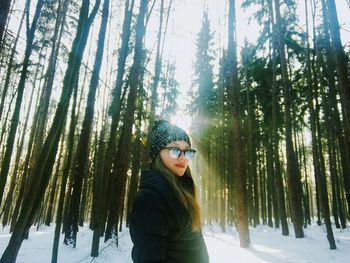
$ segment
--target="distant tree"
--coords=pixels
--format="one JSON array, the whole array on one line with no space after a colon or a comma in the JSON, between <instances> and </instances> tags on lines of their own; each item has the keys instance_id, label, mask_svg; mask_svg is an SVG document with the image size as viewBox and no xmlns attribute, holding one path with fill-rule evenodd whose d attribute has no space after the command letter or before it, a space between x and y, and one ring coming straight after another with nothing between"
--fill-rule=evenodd
<instances>
[{"instance_id":1,"label":"distant tree","mask_svg":"<svg viewBox=\"0 0 350 263\"><path fill-rule=\"evenodd\" d=\"M228 153L229 151L229 147L227 147L231 138L229 138L227 128L229 126L230 116L230 111L228 103L227 95L226 74L226 56L225 52L222 52L219 64L220 67L218 76L216 96L217 100L217 111L216 115L217 121L217 140L216 147L217 155L216 153L217 161L217 175L219 182L220 189L218 194L219 198L218 202L220 207L219 220L220 226L222 231L226 231L226 225L227 223L226 216L230 214L229 211L232 207L232 202L228 202L227 197L228 195L226 190L228 186L228 183L230 178L228 175L229 160L230 156ZM232 191L227 192L231 194Z\"/></svg>"},{"instance_id":2,"label":"distant tree","mask_svg":"<svg viewBox=\"0 0 350 263\"><path fill-rule=\"evenodd\" d=\"M259 89L265 96L265 98L271 98L270 96L266 96L266 90L264 85L267 81L263 80L269 77L268 70L270 69L266 69L266 65L261 63L263 61L256 57L255 50L252 46L248 45L247 41L245 41L245 45L241 52L242 60L242 79L245 92L242 92L243 100L247 108L247 112L245 128L247 134L246 138L247 156L246 164L248 183L247 181L248 189L247 193L249 212L249 220L255 227L259 222L259 205L258 192L259 188L258 184L257 161L257 153L260 140L258 130L258 119L257 106L258 102L256 97ZM256 91L253 86L254 80L259 85ZM262 82L258 82L260 76L263 78ZM265 109L269 109L269 107L262 107L264 112ZM255 72L259 76L255 79ZM258 66L263 65L264 69ZM270 114L266 114L266 116L270 116Z\"/></svg>"},{"instance_id":3,"label":"distant tree","mask_svg":"<svg viewBox=\"0 0 350 263\"><path fill-rule=\"evenodd\" d=\"M171 63L172 62L168 62L167 65L165 72L161 78L161 87L163 90L163 95L161 99L161 117L165 119L169 119L177 110L178 109L178 105L176 99L178 97L179 93L179 82L175 79L176 66L175 62Z\"/></svg>"},{"instance_id":4,"label":"distant tree","mask_svg":"<svg viewBox=\"0 0 350 263\"><path fill-rule=\"evenodd\" d=\"M213 115L215 99L214 84L214 79L213 68L212 64L214 59L213 42L213 33L210 28L210 24L207 12L204 12L202 20L202 28L198 34L196 43L197 47L196 56L195 67L194 65L195 74L194 85L198 91L196 92L197 96L195 96L193 106L192 104L193 109L197 114L196 120L194 126L199 125L196 127L197 131L200 130L205 133L208 131L210 122L208 118ZM206 137L205 134L199 135L200 141ZM203 144L207 144L208 142Z\"/></svg>"},{"instance_id":5,"label":"distant tree","mask_svg":"<svg viewBox=\"0 0 350 263\"><path fill-rule=\"evenodd\" d=\"M206 213L208 222L213 221L214 197L213 199L214 192L207 188L210 186L209 181L210 172L209 171L210 161L213 157L212 138L214 134L215 123L211 120L214 116L215 106L216 101L214 87L213 61L214 59L213 40L214 34L211 30L210 23L207 12L203 12L202 26L200 31L197 36L196 45L196 58L194 66L194 76L195 78L192 85L195 92L193 95L193 102L190 107L194 115L193 116L192 132L195 140L195 144L199 149L202 154L205 161L208 165L203 167L199 172L201 174L202 194L207 193L209 196L205 199L204 194L202 199L204 211Z\"/></svg>"}]
</instances>

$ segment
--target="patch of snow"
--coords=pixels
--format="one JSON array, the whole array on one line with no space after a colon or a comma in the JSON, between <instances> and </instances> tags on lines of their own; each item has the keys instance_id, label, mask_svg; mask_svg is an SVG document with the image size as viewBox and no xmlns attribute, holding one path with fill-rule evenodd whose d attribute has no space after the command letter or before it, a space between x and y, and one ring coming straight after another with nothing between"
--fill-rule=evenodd
<instances>
[{"instance_id":1,"label":"patch of snow","mask_svg":"<svg viewBox=\"0 0 350 263\"><path fill-rule=\"evenodd\" d=\"M295 239L292 226L289 226L290 236L282 236L280 229L276 229L265 226L250 227L250 236L252 245L248 249L240 248L239 243L239 236L236 230L231 228L225 233L221 233L219 226L206 226L203 231L210 258L211 263L239 262L274 263L317 263L340 262L347 262L350 257L350 229L341 230L333 228L337 249L335 250L330 250L326 235L326 230L324 226L311 225L304 229L305 238ZM115 262L132 263L131 256L132 243L129 235L128 228L124 228L119 234L118 245L117 247L115 238L104 243L102 236L100 244L100 254L96 259L90 256L93 232L85 225L78 232L76 249L63 244L64 234L61 235L58 257L58 262L63 263L110 263ZM37 232L36 227L32 227L30 231L29 239L23 241L22 245L17 258L17 263L47 263L51 261L54 231L54 224L49 227L41 226ZM10 240L9 227L0 231L0 254L2 254Z\"/></svg>"}]
</instances>

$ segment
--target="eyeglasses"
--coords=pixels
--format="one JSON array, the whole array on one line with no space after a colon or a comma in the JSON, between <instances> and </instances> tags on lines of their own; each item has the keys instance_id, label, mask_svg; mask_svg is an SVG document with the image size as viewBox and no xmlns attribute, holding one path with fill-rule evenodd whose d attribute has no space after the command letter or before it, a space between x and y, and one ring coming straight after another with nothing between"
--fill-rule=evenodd
<instances>
[{"instance_id":1,"label":"eyeglasses","mask_svg":"<svg viewBox=\"0 0 350 263\"><path fill-rule=\"evenodd\" d=\"M177 147L165 147L165 149L168 149L171 158L175 159L179 158L182 154L183 153L186 159L189 160L193 159L196 152L196 150L192 149L187 149L183 150Z\"/></svg>"}]
</instances>

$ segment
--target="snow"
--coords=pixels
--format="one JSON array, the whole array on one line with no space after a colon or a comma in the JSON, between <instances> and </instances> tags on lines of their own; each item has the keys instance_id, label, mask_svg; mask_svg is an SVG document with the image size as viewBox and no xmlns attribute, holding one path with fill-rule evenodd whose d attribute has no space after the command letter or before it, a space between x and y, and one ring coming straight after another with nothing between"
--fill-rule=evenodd
<instances>
[{"instance_id":1,"label":"snow","mask_svg":"<svg viewBox=\"0 0 350 263\"><path fill-rule=\"evenodd\" d=\"M253 245L246 249L239 247L239 238L238 234L234 228L228 230L226 234L221 232L218 226L206 226L203 231L209 254L211 263L240 262L255 262L259 263L266 262L270 263L287 262L299 263L312 262L318 263L339 262L348 262L350 255L350 229L341 230L333 228L337 249L335 250L330 250L326 235L326 230L324 226L311 225L304 229L305 238L300 239L296 239L291 225L289 230L292 233L288 236L281 236L281 229L276 229L265 226L259 226L255 228L250 228L250 237ZM100 245L100 255L96 258L92 258L90 254L92 239L92 233L86 225L78 232L77 247L73 248L62 244L63 236L61 236L59 249L58 262L63 263L107 263L112 262L133 263L130 256L132 245L127 227L119 235L119 245L117 248L115 239L104 243L102 237ZM54 225L49 227L45 226L41 226L37 232L36 226L31 229L29 239L23 242L17 258L17 263L46 263L51 262L51 258L54 229ZM0 254L2 254L7 245L10 238L9 228L7 227L0 231Z\"/></svg>"}]
</instances>

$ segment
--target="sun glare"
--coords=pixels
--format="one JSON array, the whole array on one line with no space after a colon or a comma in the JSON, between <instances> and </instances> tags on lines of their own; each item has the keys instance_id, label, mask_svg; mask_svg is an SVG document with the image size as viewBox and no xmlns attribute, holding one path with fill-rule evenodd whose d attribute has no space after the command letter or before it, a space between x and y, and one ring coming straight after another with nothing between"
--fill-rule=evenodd
<instances>
[{"instance_id":1,"label":"sun glare","mask_svg":"<svg viewBox=\"0 0 350 263\"><path fill-rule=\"evenodd\" d=\"M181 128L187 132L189 132L190 127L191 123L191 121L190 116L186 115L184 112L179 110L179 111L174 114L176 115L172 115L170 119L170 122L175 125Z\"/></svg>"}]
</instances>

